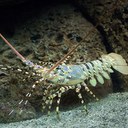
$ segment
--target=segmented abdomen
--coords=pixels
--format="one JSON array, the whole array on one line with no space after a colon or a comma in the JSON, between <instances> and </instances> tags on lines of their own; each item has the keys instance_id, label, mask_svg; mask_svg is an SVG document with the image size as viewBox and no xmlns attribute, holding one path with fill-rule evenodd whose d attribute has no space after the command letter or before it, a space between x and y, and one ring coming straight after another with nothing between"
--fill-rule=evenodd
<instances>
[{"instance_id":1,"label":"segmented abdomen","mask_svg":"<svg viewBox=\"0 0 128 128\"><path fill-rule=\"evenodd\" d=\"M86 81L84 80L89 80L89 81L92 86L96 86L97 82L97 81L102 84L104 83L104 81L103 77L107 79L111 79L110 78L108 74L109 72L111 73L114 71L111 68L113 64L113 61L109 61L109 63L106 59L102 59L102 57L100 60L96 60L86 63L85 63L78 65L62 65L58 66L54 72L55 76L51 81L56 84L63 85L72 85L80 83Z\"/></svg>"}]
</instances>

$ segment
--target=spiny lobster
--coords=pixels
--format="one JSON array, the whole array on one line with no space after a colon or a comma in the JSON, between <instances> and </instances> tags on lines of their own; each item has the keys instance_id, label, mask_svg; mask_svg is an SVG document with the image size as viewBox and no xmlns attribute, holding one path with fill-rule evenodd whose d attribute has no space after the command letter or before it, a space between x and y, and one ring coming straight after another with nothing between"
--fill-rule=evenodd
<instances>
[{"instance_id":1,"label":"spiny lobster","mask_svg":"<svg viewBox=\"0 0 128 128\"><path fill-rule=\"evenodd\" d=\"M109 74L109 73L113 73L113 69L117 70L118 71L123 74L128 75L128 66L126 62L121 55L115 53L111 53L106 55L103 55L97 60L92 61L87 63L83 63L78 65L67 65L63 63L74 51L80 44L80 43L77 45L72 49L59 61L53 66L50 68L35 64L29 60L26 60L0 33L0 36L8 45L22 61L23 63L33 69L36 73L36 75L42 77L32 85L32 89L36 87L37 84L42 83L47 83L49 84L45 86L45 89L43 93L43 104L42 102L43 111L47 106L48 110L48 113L50 113L50 110L53 103L54 98L58 97L57 102L57 104L56 111L59 118L59 106L61 98L61 95L71 89L75 89L76 93L78 93L78 96L81 101L82 105L84 102L82 95L80 91L82 87L83 86L87 92L89 92L97 101L98 99L88 87L85 82L85 80L89 81L90 85L96 87L98 81L100 84L104 84L104 78L106 79L110 79ZM27 100L24 102L23 98L19 103L20 104L24 103L27 104ZM84 38L85 39L93 30L92 28ZM31 93L30 92L26 94L26 97L30 97ZM13 109L9 114L9 115L13 113ZM115 6L115 7L111 9L111 11L115 9L116 5ZM97 24L95 27L99 26Z\"/></svg>"},{"instance_id":2,"label":"spiny lobster","mask_svg":"<svg viewBox=\"0 0 128 128\"><path fill-rule=\"evenodd\" d=\"M22 61L24 63L28 66L32 68L33 68L37 75L41 77L41 79L40 79L33 84L32 88L35 88L38 83L42 82L46 83L45 82L49 83L49 85L45 87L45 88L42 106L43 106L43 110L46 109L47 106L50 114L51 105L52 107L53 99L56 97L58 97L57 101L57 105L56 110L58 116L59 114L59 106L62 94L71 89L75 89L75 90L78 94L79 99L80 99L82 104L84 104L84 101L82 95L80 91L82 86L84 87L86 91L90 93L97 101L98 99L88 87L85 82L85 80L88 80L91 86L96 86L98 81L100 84L104 84L104 78L106 79L110 79L109 74L109 73L113 73L113 69L117 70L118 71L123 74L128 75L128 66L126 62L121 55L114 53L110 53L106 55L102 55L98 60L91 61L91 62L74 65L58 64L61 62L57 62L57 64L50 68L45 67L35 64L29 60L26 60L0 33L0 36L10 47L17 55ZM27 92L26 97L30 97L32 93L28 93ZM23 99L18 103L20 104L24 101ZM13 110L8 114L10 114L15 110ZM27 102L28 101L25 101L25 105Z\"/></svg>"}]
</instances>

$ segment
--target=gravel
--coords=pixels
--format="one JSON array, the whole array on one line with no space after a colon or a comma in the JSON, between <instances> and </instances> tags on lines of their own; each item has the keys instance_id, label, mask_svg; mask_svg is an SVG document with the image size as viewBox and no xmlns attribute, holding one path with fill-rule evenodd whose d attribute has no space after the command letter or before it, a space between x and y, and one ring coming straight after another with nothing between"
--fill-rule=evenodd
<instances>
[{"instance_id":1,"label":"gravel","mask_svg":"<svg viewBox=\"0 0 128 128\"><path fill-rule=\"evenodd\" d=\"M111 94L107 97L97 102L93 102L88 104L88 114L85 112L84 111L83 107L84 106L76 107L70 110L64 111L60 113L61 118L59 121L56 117L56 113L54 112L52 112L50 116L44 115L43 114L41 118L29 120L19 122L4 124L0 124L0 128L43 128L61 128L59 127L66 128L128 128L128 92L124 92L126 93L119 93Z\"/></svg>"}]
</instances>

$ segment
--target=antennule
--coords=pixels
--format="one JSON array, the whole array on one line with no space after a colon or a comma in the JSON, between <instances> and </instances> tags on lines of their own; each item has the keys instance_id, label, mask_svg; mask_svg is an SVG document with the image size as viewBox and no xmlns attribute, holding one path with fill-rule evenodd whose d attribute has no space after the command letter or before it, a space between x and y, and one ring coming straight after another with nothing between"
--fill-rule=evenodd
<instances>
[{"instance_id":1,"label":"antennule","mask_svg":"<svg viewBox=\"0 0 128 128\"><path fill-rule=\"evenodd\" d=\"M0 36L3 40L12 50L24 63L26 60L14 47L7 41L1 33L0 32Z\"/></svg>"}]
</instances>

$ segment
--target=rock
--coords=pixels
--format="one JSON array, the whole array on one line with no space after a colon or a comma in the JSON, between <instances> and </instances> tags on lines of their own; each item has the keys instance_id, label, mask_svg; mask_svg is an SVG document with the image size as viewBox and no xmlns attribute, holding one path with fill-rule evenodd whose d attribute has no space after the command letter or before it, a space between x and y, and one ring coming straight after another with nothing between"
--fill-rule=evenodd
<instances>
[{"instance_id":1,"label":"rock","mask_svg":"<svg viewBox=\"0 0 128 128\"><path fill-rule=\"evenodd\" d=\"M94 24L96 24L100 23L98 27L97 27L98 29L101 33L103 37L105 46L108 53L113 52L114 52L119 54L123 56L128 63L128 50L127 45L128 47L127 41L128 23L128 2L127 0L121 1L113 2L110 0L106 0L102 1L100 0L96 1L84 0L75 0L76 4L83 13L89 20L91 22ZM128 91L128 76L123 76L120 74L116 72L116 74L112 75L113 82L115 86L114 85L114 90L115 92L120 91Z\"/></svg>"},{"instance_id":2,"label":"rock","mask_svg":"<svg viewBox=\"0 0 128 128\"><path fill-rule=\"evenodd\" d=\"M15 100L10 98L11 99L7 98L3 98L3 101L1 98L0 103L0 120L1 124L2 122L6 123L19 121L24 120L32 119L37 117L36 114L35 109L29 104L27 104L25 108L24 107L23 112ZM10 113L13 111L13 112L11 115Z\"/></svg>"}]
</instances>

